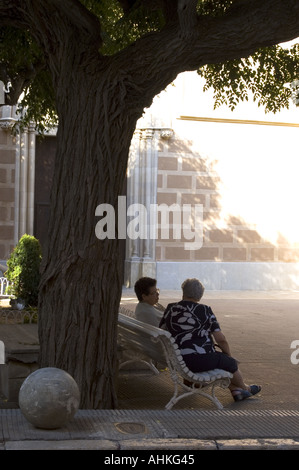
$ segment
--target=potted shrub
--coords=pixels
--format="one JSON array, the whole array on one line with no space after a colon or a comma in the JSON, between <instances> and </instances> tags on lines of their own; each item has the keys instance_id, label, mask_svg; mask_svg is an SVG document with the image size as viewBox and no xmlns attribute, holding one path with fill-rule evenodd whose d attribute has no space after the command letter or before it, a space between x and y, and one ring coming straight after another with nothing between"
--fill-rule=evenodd
<instances>
[{"instance_id":1,"label":"potted shrub","mask_svg":"<svg viewBox=\"0 0 299 470\"><path fill-rule=\"evenodd\" d=\"M10 282L10 293L15 297L16 301L19 305L29 306L37 306L38 300L38 291L40 279L40 263L42 257L40 243L35 237L25 234L21 238L11 254L7 262L8 269L5 274L5 275Z\"/></svg>"}]
</instances>

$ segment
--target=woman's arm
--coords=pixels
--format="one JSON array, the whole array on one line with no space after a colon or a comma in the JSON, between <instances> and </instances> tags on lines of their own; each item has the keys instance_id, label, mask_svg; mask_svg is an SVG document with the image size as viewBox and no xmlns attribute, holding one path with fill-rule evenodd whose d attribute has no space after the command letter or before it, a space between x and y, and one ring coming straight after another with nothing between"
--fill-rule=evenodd
<instances>
[{"instance_id":1,"label":"woman's arm","mask_svg":"<svg viewBox=\"0 0 299 470\"><path fill-rule=\"evenodd\" d=\"M229 345L224 334L223 335L222 331L214 331L212 334L214 338L215 341L222 351L224 353L230 356L231 356L230 349Z\"/></svg>"}]
</instances>

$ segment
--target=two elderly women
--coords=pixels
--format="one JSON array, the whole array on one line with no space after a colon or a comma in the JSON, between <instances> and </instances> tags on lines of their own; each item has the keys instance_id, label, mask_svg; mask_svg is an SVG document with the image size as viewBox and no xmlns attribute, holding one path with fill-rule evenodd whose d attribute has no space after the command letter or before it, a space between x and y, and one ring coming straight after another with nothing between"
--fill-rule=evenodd
<instances>
[{"instance_id":1,"label":"two elderly women","mask_svg":"<svg viewBox=\"0 0 299 470\"><path fill-rule=\"evenodd\" d=\"M261 387L257 385L247 385L244 381L241 373L238 367L238 361L231 356L230 347L226 338L222 331L215 315L210 307L200 302L204 292L204 287L198 279L193 278L185 280L182 285L182 300L174 303L168 304L159 323L159 327L168 330L175 340L187 366L193 372L202 372L214 369L222 369L231 372L233 375L229 388L235 401L241 401L254 395L260 392ZM149 302L152 314L151 318L157 326L160 315L153 310L155 304L158 300L158 293L155 282L143 297L137 310L142 311L143 303ZM215 350L218 346L220 351Z\"/></svg>"}]
</instances>

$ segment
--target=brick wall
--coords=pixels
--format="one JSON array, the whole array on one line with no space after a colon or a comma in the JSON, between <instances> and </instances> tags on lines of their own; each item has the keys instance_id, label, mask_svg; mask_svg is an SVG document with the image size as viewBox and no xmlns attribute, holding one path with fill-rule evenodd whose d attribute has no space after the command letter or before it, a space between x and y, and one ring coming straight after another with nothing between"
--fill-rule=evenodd
<instances>
[{"instance_id":1,"label":"brick wall","mask_svg":"<svg viewBox=\"0 0 299 470\"><path fill-rule=\"evenodd\" d=\"M185 239L174 240L171 229L169 240L158 239L156 245L156 255L157 261L211 261L234 262L294 262L299 261L299 242L291 244L286 238L282 237L274 243L265 238L252 223L248 223L240 217L231 214L228 220L223 220L223 209L221 193L222 180L221 175L215 171L215 160L202 157L196 148L197 144L190 140L181 139L176 133L171 139L166 141L160 140L158 155L158 176L157 203L170 205L203 204L203 247L198 250L184 250Z\"/></svg>"},{"instance_id":2,"label":"brick wall","mask_svg":"<svg viewBox=\"0 0 299 470\"><path fill-rule=\"evenodd\" d=\"M0 129L0 260L4 260L8 258L14 246L14 219L15 197L15 144L14 139L8 131Z\"/></svg>"}]
</instances>

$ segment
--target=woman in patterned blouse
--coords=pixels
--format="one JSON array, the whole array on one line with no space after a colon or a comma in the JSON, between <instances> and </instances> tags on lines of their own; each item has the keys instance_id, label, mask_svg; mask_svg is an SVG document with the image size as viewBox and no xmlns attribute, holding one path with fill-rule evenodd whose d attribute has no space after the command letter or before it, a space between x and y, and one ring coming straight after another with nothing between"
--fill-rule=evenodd
<instances>
[{"instance_id":1,"label":"woman in patterned blouse","mask_svg":"<svg viewBox=\"0 0 299 470\"><path fill-rule=\"evenodd\" d=\"M202 372L214 369L222 369L231 372L233 375L229 388L235 401L240 401L252 396L260 391L262 387L255 385L246 385L238 368L238 361L231 356L229 345L212 310L209 306L199 303L204 293L204 288L198 279L187 279L182 283L183 298L180 302L169 304L165 311L159 326L169 331L175 340L179 348L187 366L192 372ZM221 351L216 351L214 340Z\"/></svg>"}]
</instances>

